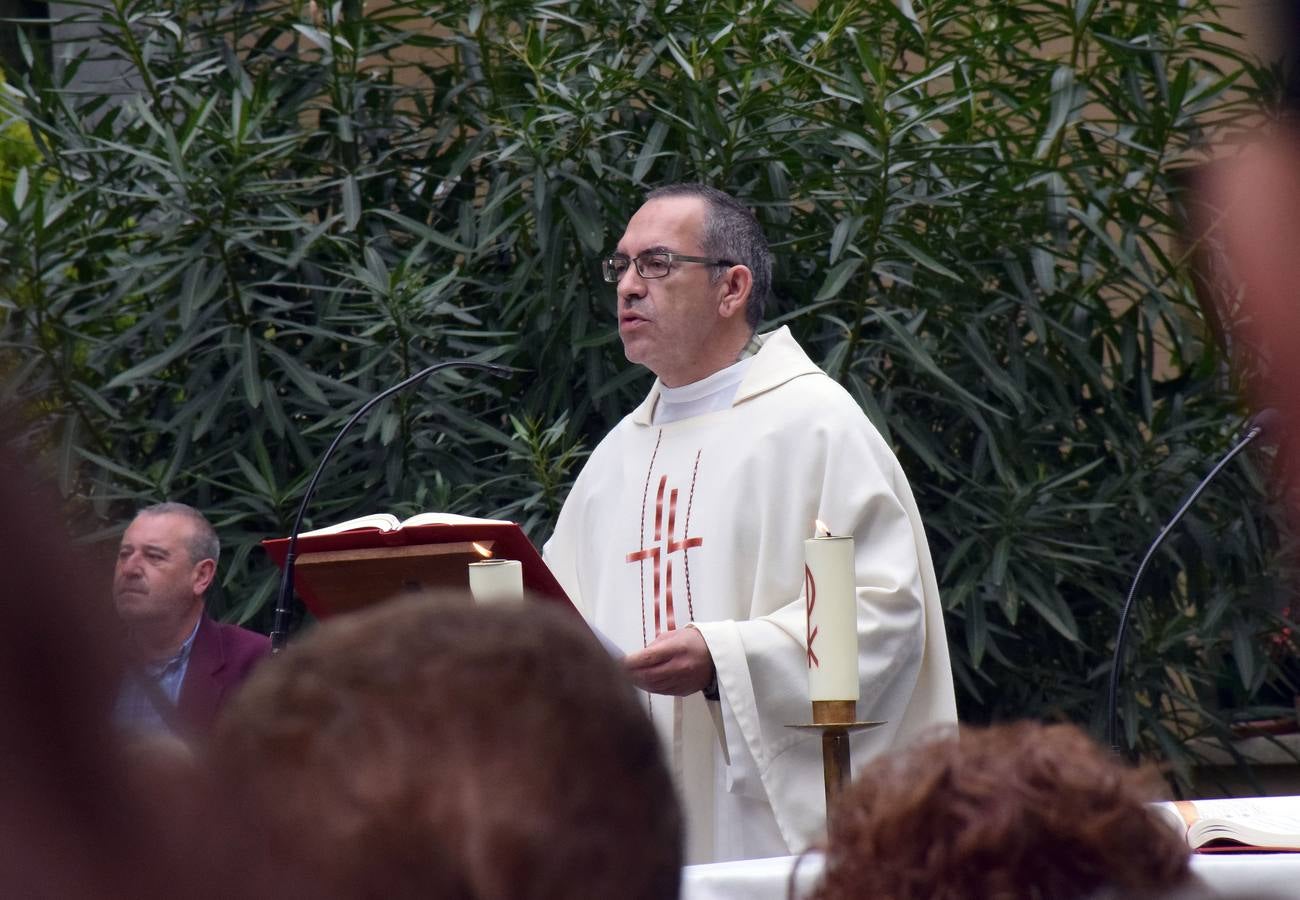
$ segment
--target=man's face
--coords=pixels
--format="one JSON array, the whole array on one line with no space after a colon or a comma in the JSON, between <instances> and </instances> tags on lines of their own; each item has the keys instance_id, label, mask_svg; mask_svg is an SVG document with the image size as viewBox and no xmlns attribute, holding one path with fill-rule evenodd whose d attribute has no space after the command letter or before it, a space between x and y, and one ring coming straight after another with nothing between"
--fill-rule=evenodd
<instances>
[{"instance_id":1,"label":"man's face","mask_svg":"<svg viewBox=\"0 0 1300 900\"><path fill-rule=\"evenodd\" d=\"M187 544L194 526L186 517L174 514L148 514L138 516L127 529L121 541L115 569L113 596L118 615L125 623L179 618L191 611L199 602L211 579L211 567L203 561L192 562Z\"/></svg>"},{"instance_id":2,"label":"man's face","mask_svg":"<svg viewBox=\"0 0 1300 900\"><path fill-rule=\"evenodd\" d=\"M709 281L714 269L706 265L690 262L674 263L667 277L646 279L631 264L617 285L619 331L628 361L645 365L668 386L675 387L695 381L717 370L712 351L722 319L719 313L720 284ZM631 259L651 249L705 257L699 241L706 214L706 203L698 197L666 197L647 202L633 215L616 250Z\"/></svg>"}]
</instances>

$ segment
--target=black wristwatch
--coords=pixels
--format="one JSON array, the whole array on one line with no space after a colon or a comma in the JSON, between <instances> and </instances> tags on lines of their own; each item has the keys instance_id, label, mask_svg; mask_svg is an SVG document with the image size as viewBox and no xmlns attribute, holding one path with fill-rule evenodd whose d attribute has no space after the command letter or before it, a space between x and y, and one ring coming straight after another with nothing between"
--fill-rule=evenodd
<instances>
[{"instance_id":1,"label":"black wristwatch","mask_svg":"<svg viewBox=\"0 0 1300 900\"><path fill-rule=\"evenodd\" d=\"M711 701L719 701L720 697L719 687L717 677L716 668L715 668L708 684L703 688L702 693L705 699Z\"/></svg>"}]
</instances>

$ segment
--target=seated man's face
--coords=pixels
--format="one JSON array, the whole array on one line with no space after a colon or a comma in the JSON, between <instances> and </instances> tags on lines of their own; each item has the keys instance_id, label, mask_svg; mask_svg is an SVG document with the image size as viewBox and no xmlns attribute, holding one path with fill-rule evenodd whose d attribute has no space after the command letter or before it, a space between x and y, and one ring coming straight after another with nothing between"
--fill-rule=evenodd
<instances>
[{"instance_id":1,"label":"seated man's face","mask_svg":"<svg viewBox=\"0 0 1300 900\"><path fill-rule=\"evenodd\" d=\"M188 543L193 525L183 517L170 514L139 515L127 529L121 541L117 558L113 586L113 597L118 616L126 623L174 618L190 610L197 600L196 589L200 577L199 564L191 560Z\"/></svg>"}]
</instances>

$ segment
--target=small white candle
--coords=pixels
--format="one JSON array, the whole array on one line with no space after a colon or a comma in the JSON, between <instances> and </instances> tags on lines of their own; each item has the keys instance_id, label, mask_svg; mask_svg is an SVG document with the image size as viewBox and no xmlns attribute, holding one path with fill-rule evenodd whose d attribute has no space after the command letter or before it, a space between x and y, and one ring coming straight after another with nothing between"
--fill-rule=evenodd
<instances>
[{"instance_id":1,"label":"small white candle","mask_svg":"<svg viewBox=\"0 0 1300 900\"><path fill-rule=\"evenodd\" d=\"M483 604L500 604L521 603L523 599L522 565L518 560L491 559L468 564L470 591L476 603Z\"/></svg>"},{"instance_id":2,"label":"small white candle","mask_svg":"<svg viewBox=\"0 0 1300 900\"><path fill-rule=\"evenodd\" d=\"M831 536L819 521L818 535L805 541L805 581L807 620L806 637L810 700L857 701L859 697L856 591L854 573L854 540L848 536Z\"/></svg>"}]
</instances>

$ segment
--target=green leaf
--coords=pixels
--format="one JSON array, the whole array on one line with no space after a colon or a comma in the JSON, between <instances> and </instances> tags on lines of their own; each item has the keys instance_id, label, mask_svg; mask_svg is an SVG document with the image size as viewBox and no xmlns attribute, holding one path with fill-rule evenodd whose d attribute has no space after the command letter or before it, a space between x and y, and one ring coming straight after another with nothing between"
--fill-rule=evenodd
<instances>
[{"instance_id":1,"label":"green leaf","mask_svg":"<svg viewBox=\"0 0 1300 900\"><path fill-rule=\"evenodd\" d=\"M1005 585L1007 565L1011 552L1011 539L1007 536L1002 536L995 545L990 570L990 581L997 586Z\"/></svg>"},{"instance_id":2,"label":"green leaf","mask_svg":"<svg viewBox=\"0 0 1300 900\"><path fill-rule=\"evenodd\" d=\"M233 455L240 471L257 493L268 496L273 493L270 482L266 475L258 470L245 456L236 451Z\"/></svg>"},{"instance_id":3,"label":"green leaf","mask_svg":"<svg viewBox=\"0 0 1300 900\"><path fill-rule=\"evenodd\" d=\"M903 252L908 258L929 270L958 282L961 280L957 274L916 245L896 234L883 234L882 237L885 241Z\"/></svg>"},{"instance_id":4,"label":"green leaf","mask_svg":"<svg viewBox=\"0 0 1300 900\"><path fill-rule=\"evenodd\" d=\"M262 397L262 386L257 359L257 351L251 332L245 331L242 337L242 366L244 393L250 408L255 410L261 405Z\"/></svg>"},{"instance_id":5,"label":"green leaf","mask_svg":"<svg viewBox=\"0 0 1300 900\"><path fill-rule=\"evenodd\" d=\"M344 222L345 229L349 232L355 231L361 219L362 207L358 183L354 175L349 174L342 180L342 199Z\"/></svg>"},{"instance_id":6,"label":"green leaf","mask_svg":"<svg viewBox=\"0 0 1300 900\"><path fill-rule=\"evenodd\" d=\"M846 244L860 229L863 221L862 217L846 217L837 222L832 234L828 256L828 262L834 265L843 251ZM838 294L838 289L831 295Z\"/></svg>"},{"instance_id":7,"label":"green leaf","mask_svg":"<svg viewBox=\"0 0 1300 900\"><path fill-rule=\"evenodd\" d=\"M29 174L26 166L19 168L14 179L12 194L14 209L21 209L25 204L27 198L29 187Z\"/></svg>"},{"instance_id":8,"label":"green leaf","mask_svg":"<svg viewBox=\"0 0 1300 900\"><path fill-rule=\"evenodd\" d=\"M104 392L143 380L156 373L180 357L188 353L196 345L204 343L210 338L220 333L221 329L215 327L196 334L187 334L169 345L165 350L133 366L110 379L103 387Z\"/></svg>"},{"instance_id":9,"label":"green leaf","mask_svg":"<svg viewBox=\"0 0 1300 900\"><path fill-rule=\"evenodd\" d=\"M1232 634L1233 659L1242 684L1248 687L1252 685L1255 679L1255 668L1256 660L1255 647L1256 643L1255 636L1249 627L1239 620L1234 623Z\"/></svg>"},{"instance_id":10,"label":"green leaf","mask_svg":"<svg viewBox=\"0 0 1300 900\"><path fill-rule=\"evenodd\" d=\"M1069 66L1061 65L1056 68L1051 78L1051 102L1048 120L1034 153L1034 158L1044 158L1074 110L1076 101L1075 90L1075 73Z\"/></svg>"},{"instance_id":11,"label":"green leaf","mask_svg":"<svg viewBox=\"0 0 1300 900\"><path fill-rule=\"evenodd\" d=\"M651 127L633 168L631 177L634 182L643 183L646 176L658 155L669 130L667 123L661 120L655 122Z\"/></svg>"},{"instance_id":12,"label":"green leaf","mask_svg":"<svg viewBox=\"0 0 1300 900\"><path fill-rule=\"evenodd\" d=\"M1077 642L1079 638L1078 626L1073 614L1059 595L1053 592L1048 594L1026 593L1024 599L1055 631L1071 642Z\"/></svg>"},{"instance_id":13,"label":"green leaf","mask_svg":"<svg viewBox=\"0 0 1300 900\"><path fill-rule=\"evenodd\" d=\"M813 299L813 304L832 298L838 297L864 261L860 258L849 258L834 266L826 275L819 290Z\"/></svg>"}]
</instances>

